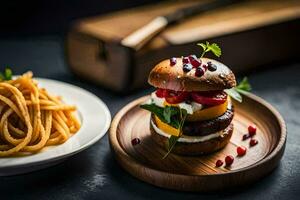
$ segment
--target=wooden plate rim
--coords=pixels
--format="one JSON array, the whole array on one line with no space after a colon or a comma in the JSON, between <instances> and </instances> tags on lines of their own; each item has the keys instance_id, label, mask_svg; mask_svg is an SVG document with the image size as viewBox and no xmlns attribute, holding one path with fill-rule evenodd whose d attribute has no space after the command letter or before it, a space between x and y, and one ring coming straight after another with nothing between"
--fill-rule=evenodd
<instances>
[{"instance_id":1,"label":"wooden plate rim","mask_svg":"<svg viewBox=\"0 0 300 200\"><path fill-rule=\"evenodd\" d=\"M131 102L121 109L115 116L111 124L109 135L109 139L111 148L115 151L115 155L125 158L127 163L129 162L136 167L142 167L155 173L159 173L164 174L170 176L197 178L212 176L217 176L230 175L250 170L268 162L273 159L276 155L282 151L285 146L286 139L287 135L287 131L285 122L283 118L279 112L269 103L263 99L251 93L248 93L243 95L261 104L271 111L271 113L275 116L279 123L281 130L281 134L277 146L273 149L271 153L257 163L253 164L243 168L227 172L215 174L195 175L190 175L174 173L170 173L165 171L161 171L141 164L135 159L128 155L120 145L117 136L117 129L119 122L125 113L126 113L135 106L147 100L151 96L148 95L141 97ZM128 172L130 173L135 176L132 172ZM150 181L145 181L148 182Z\"/></svg>"}]
</instances>

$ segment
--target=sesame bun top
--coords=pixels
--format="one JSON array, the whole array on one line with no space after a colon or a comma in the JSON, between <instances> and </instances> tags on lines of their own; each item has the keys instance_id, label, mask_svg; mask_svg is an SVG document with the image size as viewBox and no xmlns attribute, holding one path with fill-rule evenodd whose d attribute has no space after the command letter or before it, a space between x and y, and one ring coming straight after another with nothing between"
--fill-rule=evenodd
<instances>
[{"instance_id":1,"label":"sesame bun top","mask_svg":"<svg viewBox=\"0 0 300 200\"><path fill-rule=\"evenodd\" d=\"M222 90L231 88L236 86L236 82L235 77L232 71L225 65L215 60L206 58L201 58L202 65L202 69L205 69L204 65L210 62L216 67L216 71L210 70L203 70L206 72L201 76L196 76L195 73L196 69L194 68L187 72L183 71L183 63L182 58L176 58L176 65L174 62L172 67L169 59L161 62L154 67L150 73L148 80L149 84L157 88L167 89L177 91L201 91Z\"/></svg>"}]
</instances>

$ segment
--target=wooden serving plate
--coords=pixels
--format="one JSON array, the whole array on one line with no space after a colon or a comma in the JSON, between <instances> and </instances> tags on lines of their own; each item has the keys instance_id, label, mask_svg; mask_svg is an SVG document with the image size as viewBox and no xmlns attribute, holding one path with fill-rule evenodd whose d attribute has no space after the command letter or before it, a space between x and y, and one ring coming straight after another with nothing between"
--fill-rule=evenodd
<instances>
[{"instance_id":1,"label":"wooden serving plate","mask_svg":"<svg viewBox=\"0 0 300 200\"><path fill-rule=\"evenodd\" d=\"M243 103L233 102L235 110L235 115L233 120L234 126L234 131L229 144L223 149L215 153L208 155L193 157L180 156L171 153L166 159L161 159L167 152L152 141L149 128L150 112L139 108L139 105L147 100L149 96L142 97L130 103L118 112L111 125L109 139L117 160L124 169L137 178L160 187L185 191L207 191L218 190L249 183L257 180L267 174L277 166L283 154L285 148L286 134L286 128L284 120L278 112L268 103L262 99L252 94L243 95ZM247 133L247 126L254 123L257 127L257 133L255 137L258 141L257 146L250 147L249 144L250 139L242 141L243 134ZM218 158L224 160L225 156L230 154L235 157L234 162L230 168L216 168L215 163ZM236 148L239 144L247 147L247 152L245 156L241 157L237 157ZM141 142L140 144L133 146L130 141L135 138L139 138Z\"/></svg>"}]
</instances>

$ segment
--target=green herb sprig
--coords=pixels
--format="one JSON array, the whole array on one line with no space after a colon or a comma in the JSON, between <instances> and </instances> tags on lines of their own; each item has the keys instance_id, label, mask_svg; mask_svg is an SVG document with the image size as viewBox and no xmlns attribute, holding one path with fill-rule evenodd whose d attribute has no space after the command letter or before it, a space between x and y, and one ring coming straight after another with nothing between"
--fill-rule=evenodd
<instances>
[{"instance_id":1,"label":"green herb sprig","mask_svg":"<svg viewBox=\"0 0 300 200\"><path fill-rule=\"evenodd\" d=\"M179 136L177 136L171 135L169 139L168 140L168 148L167 148L168 150L164 157L161 159L165 159L171 152L175 146L178 140L182 134L182 129L187 115L187 111L184 109L179 109L180 111L180 117L181 121L180 119L179 133L180 131Z\"/></svg>"},{"instance_id":2,"label":"green herb sprig","mask_svg":"<svg viewBox=\"0 0 300 200\"><path fill-rule=\"evenodd\" d=\"M210 44L207 40L205 44L203 43L198 43L197 45L202 47L203 51L200 57L201 59L207 52L211 51L215 56L220 57L222 53L221 48L217 45L219 44L214 43Z\"/></svg>"},{"instance_id":3,"label":"green herb sprig","mask_svg":"<svg viewBox=\"0 0 300 200\"><path fill-rule=\"evenodd\" d=\"M226 89L225 92L234 99L238 101L238 102L242 102L242 95L240 94L245 94L249 92L252 89L247 77L244 77L242 81L235 87L230 89Z\"/></svg>"},{"instance_id":4,"label":"green herb sprig","mask_svg":"<svg viewBox=\"0 0 300 200\"><path fill-rule=\"evenodd\" d=\"M13 79L12 78L12 70L9 68L5 68L4 72L2 72L4 73L0 72L0 81L5 81Z\"/></svg>"}]
</instances>

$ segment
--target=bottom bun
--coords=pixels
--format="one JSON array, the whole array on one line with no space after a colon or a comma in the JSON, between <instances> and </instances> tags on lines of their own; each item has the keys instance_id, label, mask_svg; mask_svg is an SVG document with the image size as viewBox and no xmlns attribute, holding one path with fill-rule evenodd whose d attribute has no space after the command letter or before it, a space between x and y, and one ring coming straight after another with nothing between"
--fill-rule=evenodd
<instances>
[{"instance_id":1,"label":"bottom bun","mask_svg":"<svg viewBox=\"0 0 300 200\"><path fill-rule=\"evenodd\" d=\"M208 154L219 150L225 147L229 142L233 132L233 124L230 124L227 128L222 131L223 133L219 136L205 141L199 142L186 142L178 141L172 150L172 153L175 153L181 155L186 155L193 156L197 155ZM168 144L168 137L162 135L156 132L151 123L150 124L151 136L154 141L159 145L167 150Z\"/></svg>"}]
</instances>

